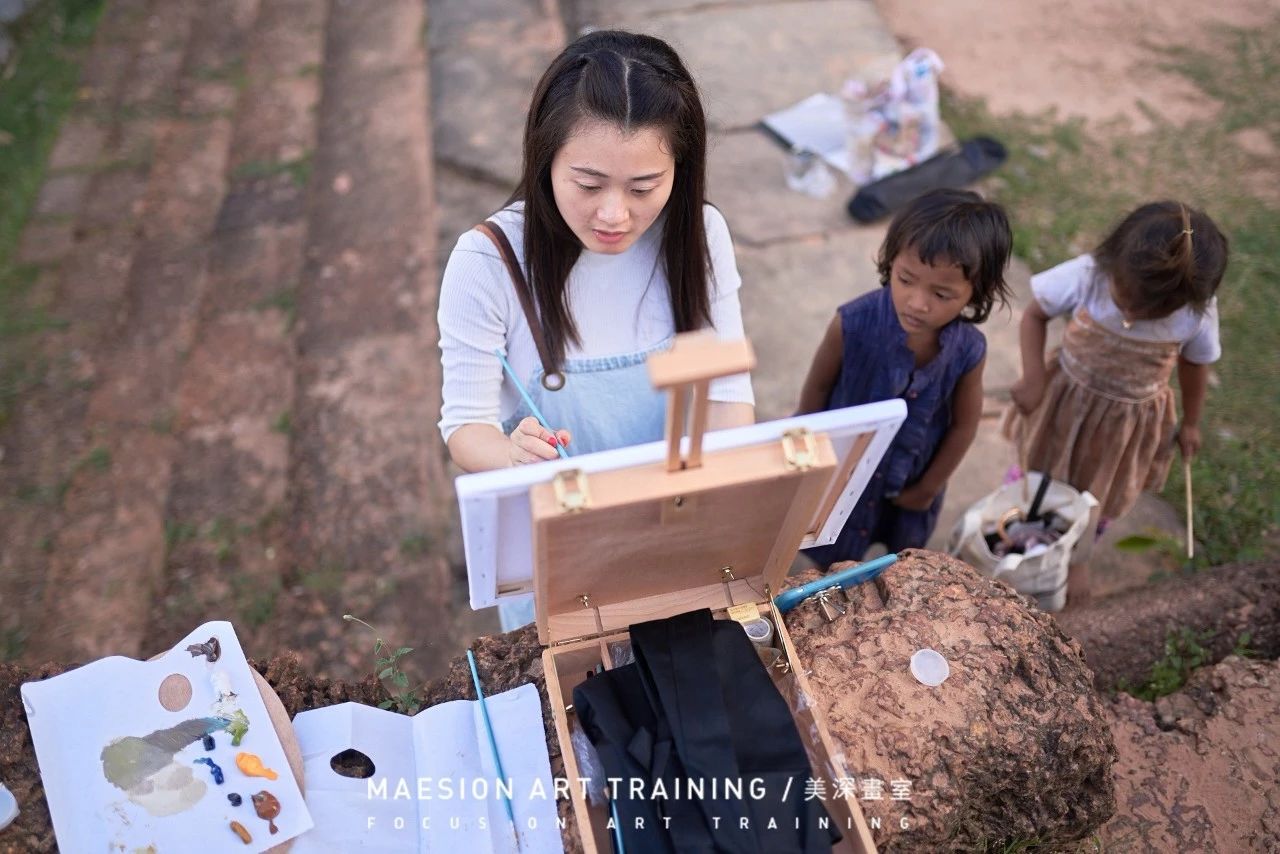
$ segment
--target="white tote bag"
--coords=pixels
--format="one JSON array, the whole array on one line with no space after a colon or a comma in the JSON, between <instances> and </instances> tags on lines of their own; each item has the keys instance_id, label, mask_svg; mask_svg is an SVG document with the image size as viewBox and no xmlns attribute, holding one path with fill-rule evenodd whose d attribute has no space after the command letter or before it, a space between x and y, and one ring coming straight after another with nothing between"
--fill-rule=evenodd
<instances>
[{"instance_id":1,"label":"white tote bag","mask_svg":"<svg viewBox=\"0 0 1280 854\"><path fill-rule=\"evenodd\" d=\"M1040 514L1052 512L1070 521L1070 527L1057 541L1031 555L1011 554L1001 557L991 553L985 535L994 531L1001 517L1013 507L1026 513L1043 477L1039 472L1029 472L1026 484L1020 479L1004 486L975 503L958 520L949 539L948 552L973 566L981 573L1010 584L1019 592L1033 596L1043 610L1053 612L1061 610L1065 603L1068 568L1074 562L1087 560L1093 544L1098 512L1098 501L1091 493L1079 491L1060 481L1051 482L1041 503Z\"/></svg>"}]
</instances>

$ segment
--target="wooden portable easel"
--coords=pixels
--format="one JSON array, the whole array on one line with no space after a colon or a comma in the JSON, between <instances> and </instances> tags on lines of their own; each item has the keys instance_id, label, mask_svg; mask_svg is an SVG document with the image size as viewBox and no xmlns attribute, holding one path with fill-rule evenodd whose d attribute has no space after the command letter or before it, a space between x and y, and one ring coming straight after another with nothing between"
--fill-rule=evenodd
<instances>
[{"instance_id":1,"label":"wooden portable easel","mask_svg":"<svg viewBox=\"0 0 1280 854\"><path fill-rule=\"evenodd\" d=\"M755 361L749 344L696 335L679 337L671 351L650 357L649 367L654 386L669 393L664 461L606 471L558 470L550 480L530 487L536 616L550 699L583 845L587 852L608 851L607 811L588 805L577 782L580 768L569 737L572 689L598 666L613 667L609 644L628 639L628 626L705 607L722 616L729 609L763 614L773 620L784 667L770 671L776 680L795 680L806 695L808 689L784 623L772 603L803 538L826 519L833 478L848 477L870 440L855 443L854 460L841 466L829 437L801 427L785 432L779 440L703 453L710 380L750 370ZM799 731L818 761L813 772L829 780L848 775L817 708L794 708ZM874 852L875 846L858 804L851 798L831 798L826 803L845 835L839 851ZM779 684L785 697L796 693L788 682Z\"/></svg>"}]
</instances>

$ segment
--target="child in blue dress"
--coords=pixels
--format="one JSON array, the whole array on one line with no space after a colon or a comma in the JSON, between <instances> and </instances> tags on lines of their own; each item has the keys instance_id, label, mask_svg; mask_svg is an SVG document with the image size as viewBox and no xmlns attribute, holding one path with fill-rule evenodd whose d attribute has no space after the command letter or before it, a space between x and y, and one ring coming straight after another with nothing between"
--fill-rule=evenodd
<instances>
[{"instance_id":1,"label":"child in blue dress","mask_svg":"<svg viewBox=\"0 0 1280 854\"><path fill-rule=\"evenodd\" d=\"M818 348L800 395L799 413L829 410L894 398L906 400L908 416L834 544L807 550L806 555L823 565L862 558L869 545L880 541L891 551L924 546L936 525L946 484L975 437L983 406L982 378L987 339L975 326L987 319L995 302L1007 303L1008 291L1003 275L1011 254L1012 236L1004 209L967 190L935 190L920 196L893 218L877 260L882 288L841 305Z\"/></svg>"}]
</instances>

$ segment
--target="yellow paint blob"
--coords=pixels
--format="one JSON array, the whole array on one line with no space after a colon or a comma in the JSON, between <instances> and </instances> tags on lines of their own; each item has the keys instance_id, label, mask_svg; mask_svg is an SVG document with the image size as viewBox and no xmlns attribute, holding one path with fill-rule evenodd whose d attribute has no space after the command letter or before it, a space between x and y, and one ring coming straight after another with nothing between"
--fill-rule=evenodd
<instances>
[{"instance_id":1,"label":"yellow paint blob","mask_svg":"<svg viewBox=\"0 0 1280 854\"><path fill-rule=\"evenodd\" d=\"M248 776L256 776L274 780L278 779L278 774L274 770L264 767L262 761L257 755L245 752L238 752L234 761L241 772Z\"/></svg>"}]
</instances>

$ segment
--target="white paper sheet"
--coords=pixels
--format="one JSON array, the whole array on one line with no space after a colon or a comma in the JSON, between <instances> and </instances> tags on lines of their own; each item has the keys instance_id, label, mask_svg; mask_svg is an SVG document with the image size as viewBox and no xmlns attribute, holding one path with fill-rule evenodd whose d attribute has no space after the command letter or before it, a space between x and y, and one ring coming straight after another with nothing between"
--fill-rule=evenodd
<instances>
[{"instance_id":1,"label":"white paper sheet","mask_svg":"<svg viewBox=\"0 0 1280 854\"><path fill-rule=\"evenodd\" d=\"M478 702L459 700L432 706L412 718L350 702L298 714L293 723L304 757L308 801L316 818L316 828L294 842L293 854L336 854L340 852L420 852L424 854L515 854L517 847L502 797L497 793L497 776ZM486 698L506 779L511 781L512 805L519 833L519 854L559 854L562 850L539 696L535 687L529 684ZM374 775L367 779L345 778L331 769L331 757L348 749L356 749L373 761Z\"/></svg>"},{"instance_id":2,"label":"white paper sheet","mask_svg":"<svg viewBox=\"0 0 1280 854\"><path fill-rule=\"evenodd\" d=\"M791 107L765 116L761 122L776 134L789 142L792 146L816 153L831 166L849 176L851 169L847 139L848 131L844 105L840 98L824 93L817 93L806 98Z\"/></svg>"},{"instance_id":3,"label":"white paper sheet","mask_svg":"<svg viewBox=\"0 0 1280 854\"><path fill-rule=\"evenodd\" d=\"M161 657L145 662L122 657L108 657L44 681L24 683L21 692L59 848L63 851L132 851L152 846L157 853L192 851L194 839L202 852L261 852L312 828L312 821L231 623L220 621L202 624ZM225 673L250 726L239 747L233 747L228 733L214 732L216 750L206 753L199 739L173 754L173 770L189 769L206 790L192 806L173 815L155 816L106 778L102 758L104 748L118 739L131 736L141 738L192 719L214 716L213 705L220 699L211 679L215 670ZM191 700L184 709L169 712L160 705L158 692L161 682L172 674L183 674L191 684ZM268 822L257 816L250 796L265 789L281 803L276 835L269 834ZM255 754L280 775L277 780L245 776L236 768L235 755L242 751ZM191 655L185 647L207 641L217 636L222 652L216 664ZM225 783L217 786L208 767L192 760L211 757L224 771ZM239 821L252 835L252 843L246 846L230 829L231 820ZM243 804L233 808L225 796L232 791L241 795Z\"/></svg>"}]
</instances>

